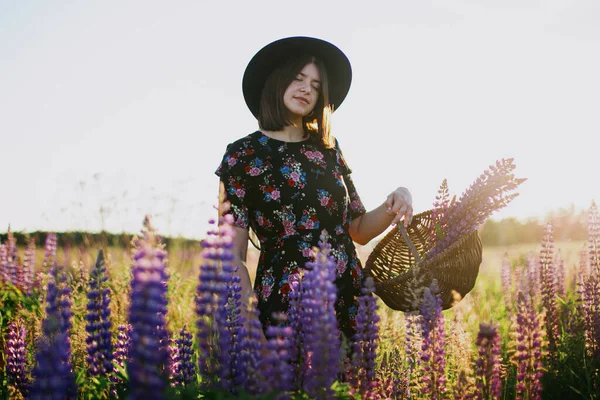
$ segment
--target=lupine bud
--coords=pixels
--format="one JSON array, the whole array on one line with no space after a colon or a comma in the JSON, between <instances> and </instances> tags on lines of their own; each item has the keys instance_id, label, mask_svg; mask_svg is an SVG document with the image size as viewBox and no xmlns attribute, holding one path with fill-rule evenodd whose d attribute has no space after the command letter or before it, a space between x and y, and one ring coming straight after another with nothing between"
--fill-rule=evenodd
<instances>
[{"instance_id":1,"label":"lupine bud","mask_svg":"<svg viewBox=\"0 0 600 400\"><path fill-rule=\"evenodd\" d=\"M131 284L131 295L129 319L132 328L131 335L130 361L127 365L130 382L130 393L131 399L164 399L167 379L165 372L168 360L168 355L166 345L168 341L168 333L166 327L167 297L166 298L168 277L166 269L166 259L167 255L147 216L144 223L146 229L142 231L143 237L137 241L134 255L133 278Z\"/></svg>"},{"instance_id":2,"label":"lupine bud","mask_svg":"<svg viewBox=\"0 0 600 400\"><path fill-rule=\"evenodd\" d=\"M96 262L90 273L86 320L87 320L86 329L88 335L86 339L88 356L87 360L89 367L89 371L91 375L106 375L112 371L112 352L110 312L110 291L106 283L108 279L102 250L99 250Z\"/></svg>"},{"instance_id":3,"label":"lupine bud","mask_svg":"<svg viewBox=\"0 0 600 400\"><path fill-rule=\"evenodd\" d=\"M29 379L27 375L26 366L27 357L26 356L26 345L25 341L26 335L26 331L20 322L14 322L9 325L6 355L6 375L8 385L12 386L21 393L24 398L27 398L29 391Z\"/></svg>"}]
</instances>

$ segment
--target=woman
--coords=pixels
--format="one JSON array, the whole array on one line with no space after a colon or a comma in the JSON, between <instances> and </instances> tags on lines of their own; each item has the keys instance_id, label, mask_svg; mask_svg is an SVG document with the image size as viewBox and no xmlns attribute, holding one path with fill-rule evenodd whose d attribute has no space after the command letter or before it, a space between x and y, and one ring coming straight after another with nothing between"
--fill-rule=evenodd
<instances>
[{"instance_id":1,"label":"woman","mask_svg":"<svg viewBox=\"0 0 600 400\"><path fill-rule=\"evenodd\" d=\"M239 267L243 296L246 300L253 292L245 262L250 228L257 234L261 248L254 287L263 328L273 323L273 313L287 311L289 292L298 281L306 262L311 261L312 247L317 246L321 232L327 231L336 265L337 302L336 313L341 331L349 338L353 335L357 303L362 281L362 268L353 241L363 245L380 234L391 224L410 223L413 211L410 192L402 187L392 191L378 208L367 212L352 181L338 142L330 133L329 115L342 103L350 87L351 71L349 60L336 46L320 39L305 37L292 37L279 40L266 46L255 55L246 68L243 80L243 91L247 105L258 121L259 130L228 145L221 164L216 171L227 199L221 211L233 214L235 235L234 251Z\"/></svg>"}]
</instances>

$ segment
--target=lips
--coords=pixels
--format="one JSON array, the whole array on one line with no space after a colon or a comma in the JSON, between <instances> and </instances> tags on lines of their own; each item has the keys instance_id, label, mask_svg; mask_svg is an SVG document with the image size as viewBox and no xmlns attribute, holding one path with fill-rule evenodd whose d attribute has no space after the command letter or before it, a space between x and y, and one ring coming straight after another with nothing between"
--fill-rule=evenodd
<instances>
[{"instance_id":1,"label":"lips","mask_svg":"<svg viewBox=\"0 0 600 400\"><path fill-rule=\"evenodd\" d=\"M310 102L306 99L302 97L294 97L295 99L304 104L308 105L309 103Z\"/></svg>"}]
</instances>

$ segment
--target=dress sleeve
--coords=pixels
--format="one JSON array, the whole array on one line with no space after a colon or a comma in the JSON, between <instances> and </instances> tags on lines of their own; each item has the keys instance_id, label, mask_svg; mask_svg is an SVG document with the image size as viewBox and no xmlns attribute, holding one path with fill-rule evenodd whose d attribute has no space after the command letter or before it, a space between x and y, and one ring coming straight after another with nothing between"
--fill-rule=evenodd
<instances>
[{"instance_id":1,"label":"dress sleeve","mask_svg":"<svg viewBox=\"0 0 600 400\"><path fill-rule=\"evenodd\" d=\"M349 195L350 203L350 216L352 220L366 213L366 209L357 191L350 175L352 171L347 164L344 158L337 139L335 139L335 149L337 162Z\"/></svg>"},{"instance_id":2,"label":"dress sleeve","mask_svg":"<svg viewBox=\"0 0 600 400\"><path fill-rule=\"evenodd\" d=\"M220 181L224 183L226 198L231 204L228 214L232 214L234 219L234 226L247 229L249 228L247 190L244 170L247 159L245 150L237 148L234 144L229 144L220 164L214 173L220 177Z\"/></svg>"}]
</instances>

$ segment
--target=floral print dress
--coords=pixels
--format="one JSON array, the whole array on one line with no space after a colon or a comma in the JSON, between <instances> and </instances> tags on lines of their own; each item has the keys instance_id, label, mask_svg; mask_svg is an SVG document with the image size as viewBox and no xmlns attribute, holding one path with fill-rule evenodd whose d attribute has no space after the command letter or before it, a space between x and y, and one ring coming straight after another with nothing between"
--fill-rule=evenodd
<instances>
[{"instance_id":1,"label":"floral print dress","mask_svg":"<svg viewBox=\"0 0 600 400\"><path fill-rule=\"evenodd\" d=\"M318 246L321 231L326 230L336 265L336 282L337 292L336 313L340 328L347 337L353 336L358 305L357 301L362 283L362 267L349 232L350 221L366 212L350 177L351 170L346 165L337 141L334 149L325 149L323 145L312 140L300 142L287 142L276 140L257 131L230 144L216 173L224 184L235 226L252 230L256 233L261 249L254 286L261 321L264 329L272 323L273 312L287 312L290 292L299 280L306 263L313 260L313 247Z\"/></svg>"}]
</instances>

